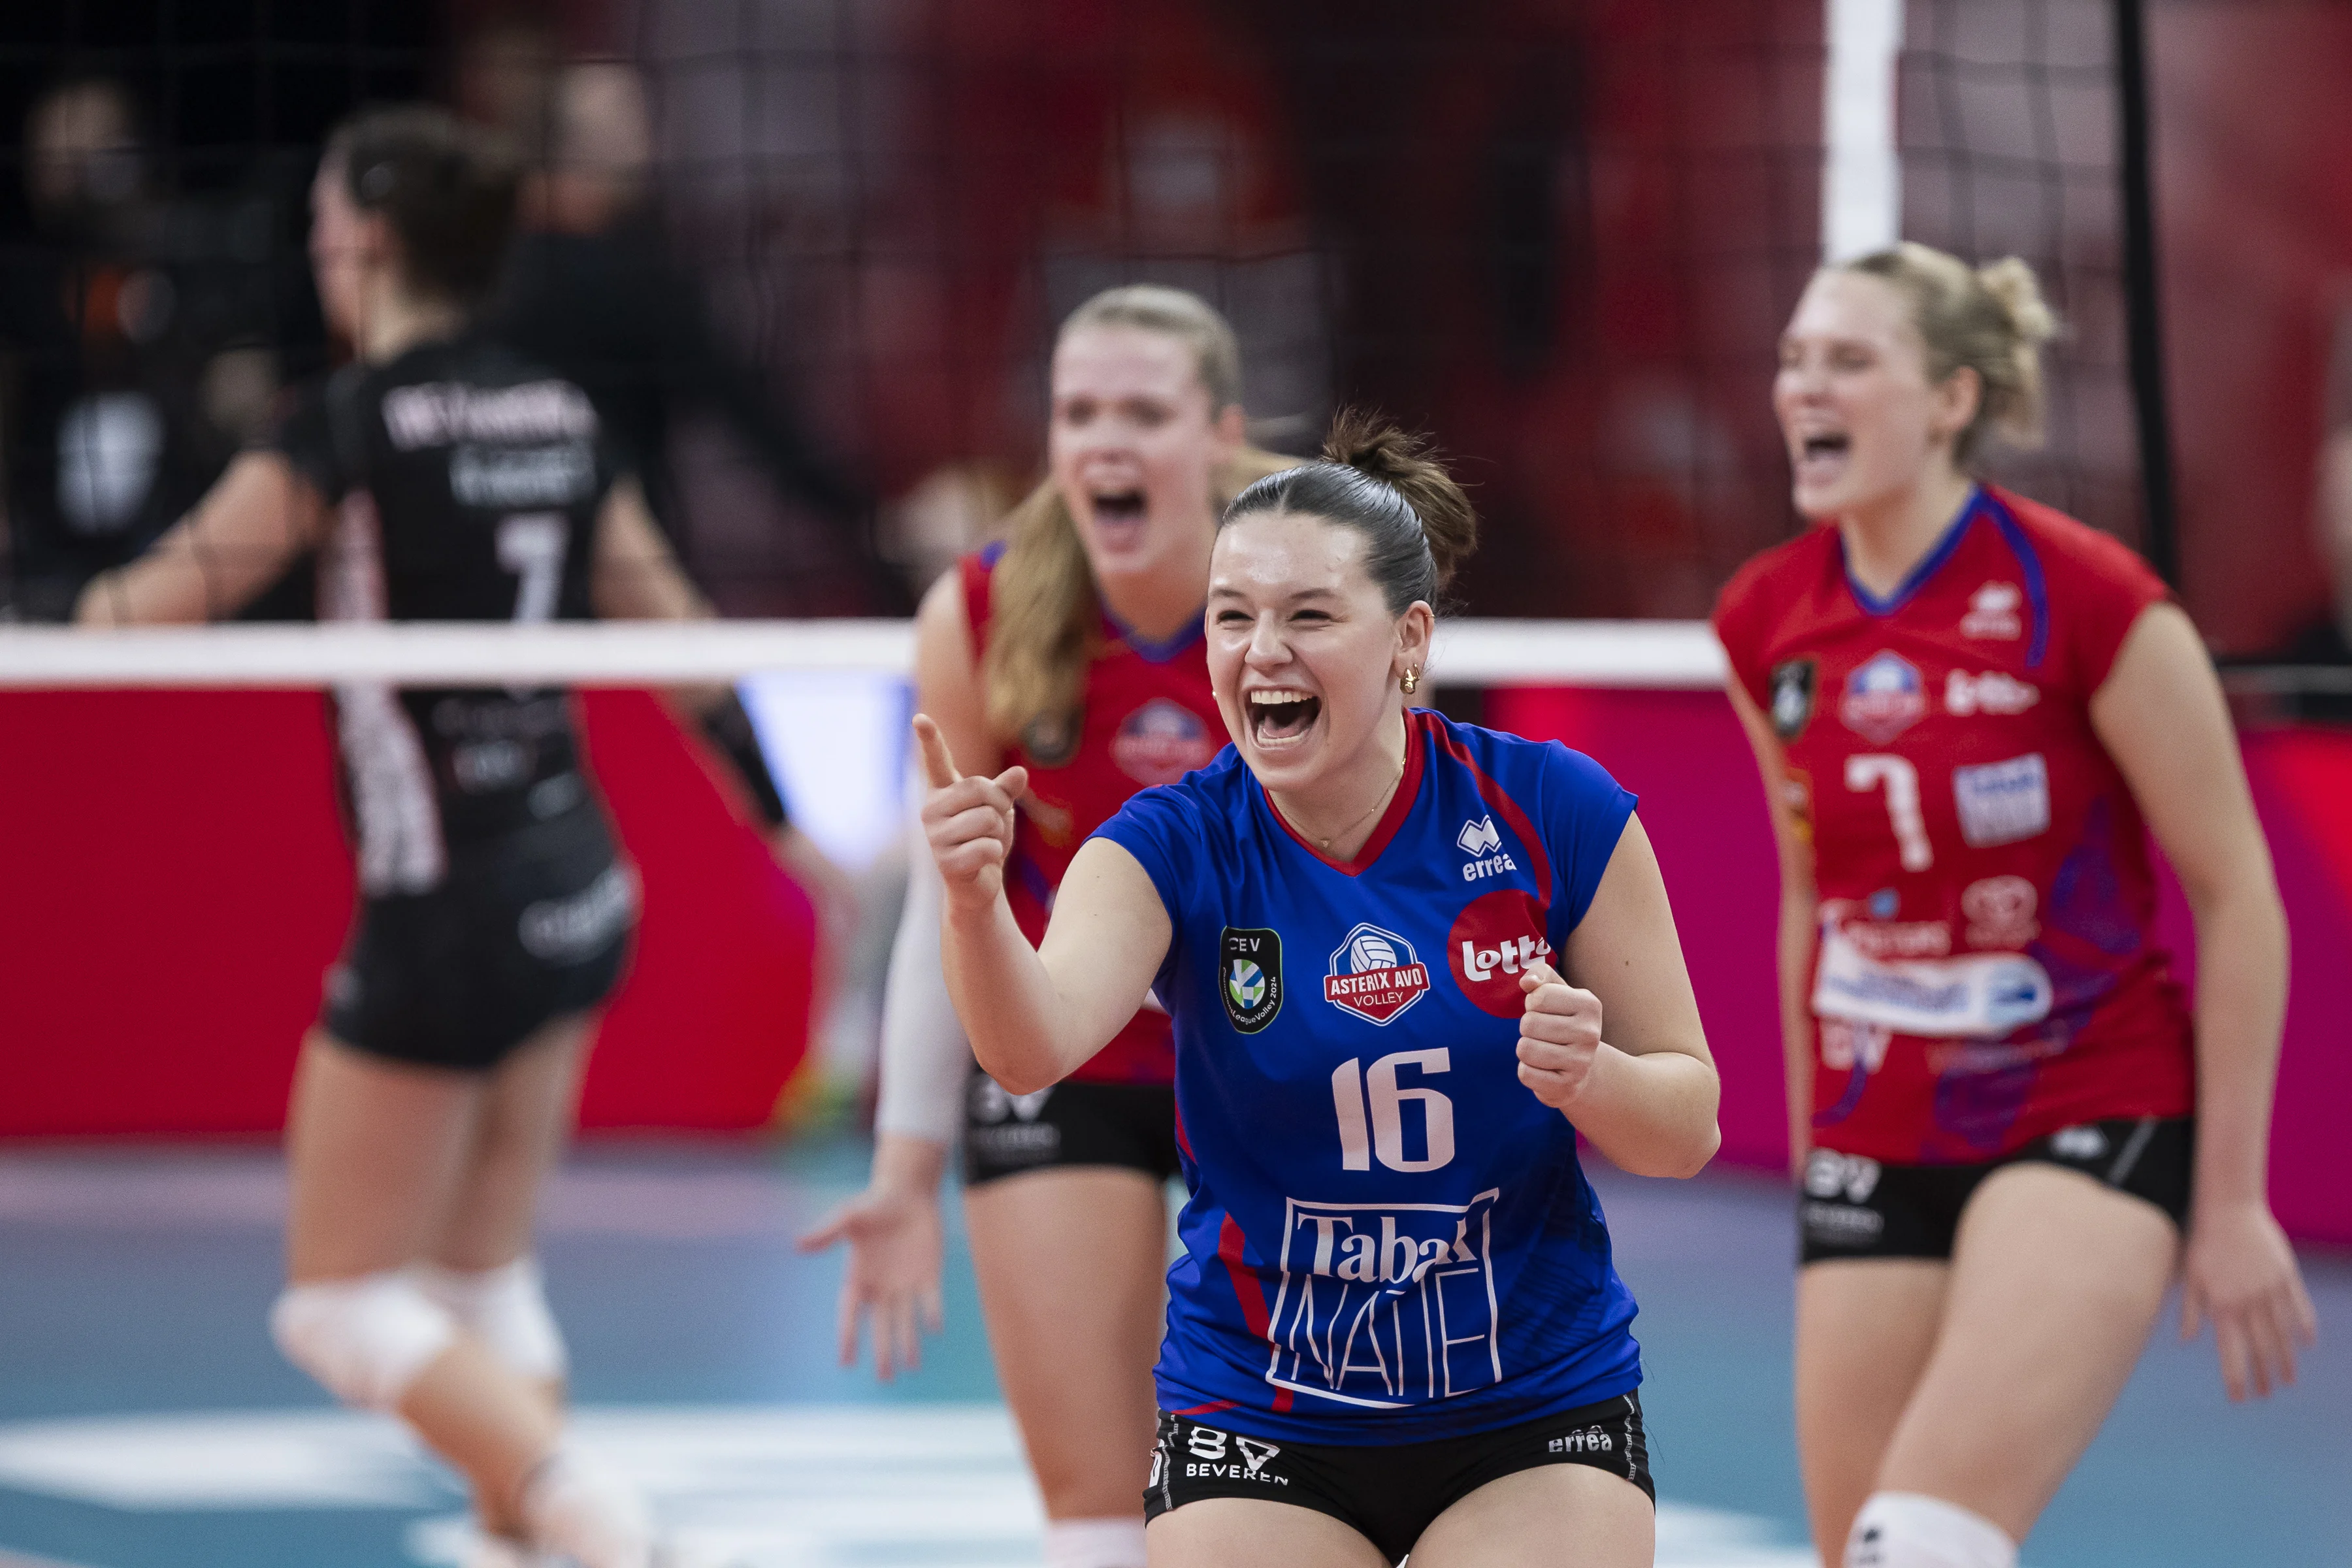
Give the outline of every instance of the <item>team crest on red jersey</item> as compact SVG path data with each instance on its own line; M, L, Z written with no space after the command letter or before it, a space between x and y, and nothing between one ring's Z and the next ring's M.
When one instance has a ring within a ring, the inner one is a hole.
M1123 773L1147 786L1175 784L1186 773L1209 764L1219 749L1201 718L1190 710L1166 698L1156 698L1123 719L1111 746L1112 759Z
M1385 1026L1421 999L1431 988L1428 968L1419 959L1413 945L1401 935L1369 923L1359 923L1349 931L1341 945L1331 952L1325 987L1326 1001L1376 1025Z
M1890 651L1882 650L1852 671L1846 679L1839 710L1841 721L1875 745L1891 742L1926 714L1927 706L1920 673L1913 664Z

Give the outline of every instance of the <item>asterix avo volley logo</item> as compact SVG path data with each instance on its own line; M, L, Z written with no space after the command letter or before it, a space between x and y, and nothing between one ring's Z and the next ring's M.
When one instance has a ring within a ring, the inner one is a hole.
M1283 996L1279 935L1271 929L1225 927L1221 933L1221 996L1228 1019L1237 1033L1253 1034L1264 1029L1279 1013Z
M1327 1001L1373 1024L1384 1026L1422 998L1430 989L1429 973L1409 941L1398 934L1367 923L1360 923L1348 933L1341 945L1331 953L1324 989Z

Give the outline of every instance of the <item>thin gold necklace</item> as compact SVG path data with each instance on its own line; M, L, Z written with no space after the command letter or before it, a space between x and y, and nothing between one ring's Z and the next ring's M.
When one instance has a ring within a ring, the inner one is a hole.
M1400 760L1398 771L1368 809L1334 834L1318 840L1318 845L1327 849L1340 837L1344 837L1364 820L1389 804L1404 771L1403 762Z

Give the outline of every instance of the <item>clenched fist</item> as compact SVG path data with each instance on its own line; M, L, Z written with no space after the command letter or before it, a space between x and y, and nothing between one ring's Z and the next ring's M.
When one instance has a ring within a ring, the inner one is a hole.
M1599 998L1591 993L1568 984L1549 964L1538 962L1525 969L1520 977L1525 1004L1517 1048L1517 1077L1543 1104L1557 1110L1566 1110L1585 1089L1601 1042L1602 1007Z

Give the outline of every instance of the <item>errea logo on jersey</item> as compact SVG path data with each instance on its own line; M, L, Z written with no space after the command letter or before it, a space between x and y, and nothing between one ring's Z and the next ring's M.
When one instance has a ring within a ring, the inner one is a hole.
M1517 869L1516 862L1502 847L1502 840L1491 816L1486 816L1465 823L1456 838L1457 847L1474 858L1461 868L1464 880L1474 880Z
M1431 985L1428 971L1407 938L1368 923L1360 923L1351 929L1340 946L1331 953L1325 985L1326 1001L1374 1025L1385 1026L1427 994Z
M1959 622L1959 632L1966 637L1988 640L2014 640L2023 636L2021 610L2024 599L2018 585L2005 582L1989 582L1979 586L1970 596L1969 607Z

